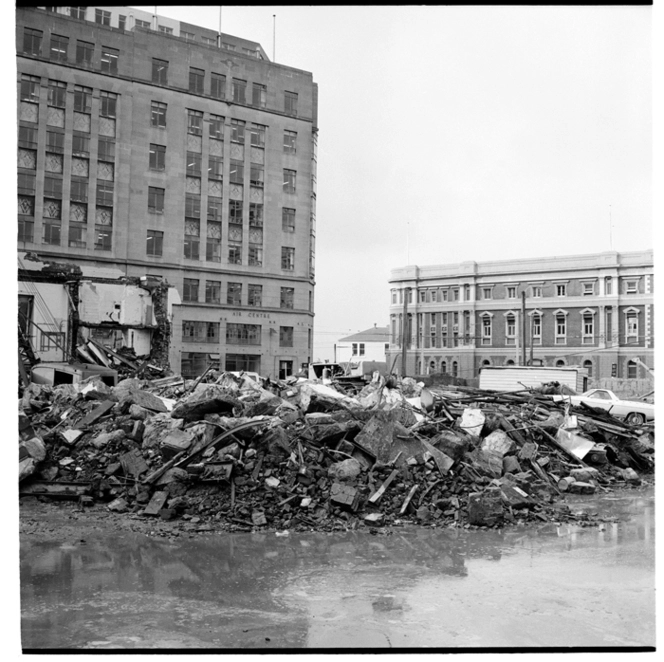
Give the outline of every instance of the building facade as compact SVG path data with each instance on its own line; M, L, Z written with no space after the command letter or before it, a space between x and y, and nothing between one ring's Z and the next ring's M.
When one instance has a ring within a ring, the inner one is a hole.
M483 365L523 365L546 366L579 365L588 368L590 378L646 378L654 360L654 283L653 252L649 250L640 252L614 252L540 259L464 263L434 266L410 266L393 270L390 279L390 342L388 362L401 355L405 332L406 336L406 373L411 375L439 372L467 378L475 378ZM401 359L396 361L396 370L402 371Z
M389 327L378 327L374 324L372 328L340 338L335 345L335 361L341 363L363 361L377 361L382 362L386 360L386 353L389 349Z
M121 267L127 276L158 276L177 288L183 302L173 307L173 329L170 356L172 370L191 378L213 363L230 370L252 370L267 376L288 376L310 360L313 334L317 125L317 87L311 73L270 62L260 44L126 7L60 7L56 8L17 8L18 166L18 248L47 258Z

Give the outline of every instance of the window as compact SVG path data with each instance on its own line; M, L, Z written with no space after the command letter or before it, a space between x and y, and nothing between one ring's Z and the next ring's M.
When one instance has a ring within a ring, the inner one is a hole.
M244 121L232 119L231 122L231 141L244 144L245 140L244 134L245 130L245 123Z
M69 38L61 35L51 34L50 51L50 59L54 61L65 62L67 61L67 54Z
M605 291L606 295L611 295L612 293L612 277L608 276L605 280Z
M65 334L61 332L49 332L41 331L40 336L40 351L43 352L63 348L65 341Z
M163 213L164 209L165 188L149 187L148 190L148 211L154 213Z
M459 290L458 288L454 288L452 291L453 299L455 301L459 301Z
M111 16L111 12L102 10L96 7L95 12L95 22L102 25L106 26L110 26Z
M231 200L229 203L229 223L242 225L243 205L242 201Z
M153 101L151 103L151 127L166 127L166 118L167 104L159 102Z
M252 123L250 127L250 144L257 147L264 148L265 146L265 133L266 127L263 125Z
M116 74L118 73L118 67L119 51L113 48L102 46L101 51L100 70L107 73Z
M516 319L514 314L508 314L505 318L506 327L505 330L505 345L515 345L516 339Z
M98 143L98 158L101 160L114 161L115 157L115 141L112 139L104 137L100 137Z
M91 113L92 88L76 85L74 88L74 110L78 112L87 113Z
M288 287L282 287L280 297L280 308L287 309L294 309L294 288Z
M147 29L151 29L151 23L148 21L143 20L139 19L135 19L135 26L141 28Z
M87 7L75 7L71 6L70 9L70 17L81 20L85 20Z
M200 220L201 206L201 196L196 194L185 194L185 217L196 220Z
M226 344L253 345L261 345L261 326L259 325L231 323L227 323L226 328Z
M296 193L296 170L283 169L283 191L286 193Z
M242 264L242 247L240 243L234 242L229 241L228 252L228 260L229 264Z
M492 288L488 287L482 289L482 298L486 300L492 298Z
M188 109L187 112L188 119L187 130L188 134L198 135L202 135L203 114L202 112Z
M516 286L508 286L507 289L507 298L513 299L516 298L517 290Z
M566 344L566 315L563 313L556 313L555 320L556 320L555 335L555 344Z
M226 76L217 73L211 72L210 91L210 95L215 98L220 99L225 99L225 92Z
M248 264L251 266L262 266L262 258L263 252L262 245L251 245L250 243L248 251Z
M262 285L250 284L248 286L248 302L247 302L249 306L258 307L262 307Z
M126 16L124 15L119 15L118 18L118 25L119 29L124 31L126 27Z
M59 132L53 131L47 131L47 144L46 151L49 152L62 153L64 150L64 134Z
M586 360L583 362L583 366L587 371L589 379L590 378L592 378L593 374L593 364L592 360Z
M222 217L222 210L223 202L222 198L218 197L208 196L207 217L209 222L212 221L221 221Z
M418 290L419 298L420 303L424 303L426 300L426 290Z
M566 295L566 284L564 284L558 283L560 284L556 284L556 296L561 297L567 296Z
M73 155L89 156L89 137L84 135L74 134L72 138L72 149Z
M40 78L38 77L26 75L22 75L21 79L20 94L20 100L36 103L39 103L39 96Z
M256 107L262 108L266 108L266 86L262 84L253 83L252 88L252 105Z
M70 218L69 235L69 247L86 248L87 244L86 240L87 230L86 225L76 224ZM87 219L87 205L78 205L79 208L83 209L83 213L85 214L85 219L80 222L85 223ZM70 208L71 209L75 208L73 204Z
M37 148L37 129L31 127L19 126L19 145L22 147L33 148Z
M286 130L284 131L283 150L284 153L295 154L296 152L296 145L297 133L293 131Z
M205 292L205 299L206 303L220 304L221 296L221 281L206 281Z
M86 202L88 199L88 181L76 180L72 179L71 184L70 195L71 199L75 201Z
M192 302L198 302L198 298L199 280L195 279L184 278L183 283L183 301Z
M146 249L146 254L149 256L162 256L163 252L163 239L164 233L161 231L151 230L147 230Z
M241 305L242 284L229 282L227 286L227 305Z
M238 79L232 78L232 99L234 103L246 104L246 99L245 97L246 93L246 81Z
M110 118L115 118L117 111L117 99L118 95L115 93L102 90L100 93L100 116Z
M279 347L293 347L293 327L288 327L280 326L279 333Z
M180 30L180 37L187 41L194 41L195 39L195 34Z
M242 162L232 160L230 166L230 170L229 174L231 183L244 184L244 166Z
M532 336L533 344L541 344L541 336L542 328L541 323L542 319L540 314L536 313L532 315L531 322L531 332Z
M282 247L281 252L281 268L285 270L294 270L294 253L295 249L291 247Z
M297 116L297 106L298 96L295 92L284 91L284 112L288 115Z
M46 176L44 179L44 195L47 197L58 198L62 198L62 179L53 177Z
M259 203L250 203L249 208L249 223L250 227L255 228L263 228L263 204ZM262 234L261 236L261 244L262 242Z
M114 188L112 183L108 183L103 181L98 181L97 183L96 200L98 205L109 206L113 206L113 200Z
M187 151L186 156L186 174L189 176L195 176L200 177L202 168L202 157L201 153Z
M43 34L42 31L24 27L23 52L26 54L40 56L41 54L41 46Z
M190 67L189 72L189 92L199 94L203 94L204 90L204 70L196 68Z
M259 188L263 188L264 182L264 171L263 166L253 165L253 163L250 167L250 184Z
M589 312L585 312L583 315L583 329L582 344L592 344L594 340L594 318L593 314Z
M637 372L637 365L635 361L631 360L629 360L627 364L627 378L630 379L636 379L638 375Z
M540 286L532 286L531 290L531 294L533 298L541 298L542 296L542 287Z
M638 291L638 281L636 280L626 280L625 283L625 293L628 294L636 294Z
M584 282L583 285L583 295L586 296L590 296L594 294L594 283L592 282Z
M221 157L215 156L209 156L208 167L208 179L214 179L221 180L223 172L223 161Z
M153 58L152 61L152 82L158 84L167 85L168 81L168 70L169 62L164 60Z
M209 137L217 139L223 139L223 132L224 118L220 116L210 115L209 128Z
M166 34L173 34L173 28L165 26L159 25L158 28L159 32Z
M207 226L206 257L206 261L217 262L221 262L221 222L208 221Z
M492 318L488 315L482 316L482 345L491 345L492 337Z
M201 36L201 40L205 45L212 46L216 46L217 42L217 39L204 36Z
M635 343L638 339L638 315L637 311L633 310L628 310L625 315L625 327L626 343Z
M52 80L49 80L48 95L48 105L58 107L64 108L66 101L66 83Z
M166 146L155 144L150 144L149 153L149 168L153 170L157 170L161 171L165 170L165 158Z
M95 250L106 251L112 251L112 229L107 225L100 225L95 225L95 244L94 246Z

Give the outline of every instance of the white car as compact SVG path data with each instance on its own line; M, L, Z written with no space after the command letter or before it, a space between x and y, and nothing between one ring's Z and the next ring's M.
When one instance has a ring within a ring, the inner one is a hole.
M611 391L607 389L591 389L580 395L561 395L553 396L554 400L569 402L573 405L577 406L584 403L590 406L604 409L614 416L622 418L629 424L640 425L649 420L653 420L655 416L655 405L640 401L621 400Z

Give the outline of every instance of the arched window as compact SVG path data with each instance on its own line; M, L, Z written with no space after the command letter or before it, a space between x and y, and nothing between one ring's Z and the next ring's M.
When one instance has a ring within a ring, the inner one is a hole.
M441 373L446 374L447 374L447 365L446 361L441 361L440 368Z
M431 360L429 364L429 373L434 373L436 369L436 364L434 360Z
M457 361L453 361L452 366L452 373L454 377L457 377L458 375L458 365Z
M482 366L490 366L491 364L490 360L486 359L482 361Z
M630 360L627 364L627 378L630 379L636 379L638 375L637 372L637 365L634 361Z
M556 361L555 366L556 367L564 367L565 365L565 361L561 359L560 359Z
M510 359L505 362L505 365L510 366L514 366L515 364L514 360Z
M590 360L585 360L583 363L583 367L587 369L589 378L590 377L592 377L593 365L592 361Z

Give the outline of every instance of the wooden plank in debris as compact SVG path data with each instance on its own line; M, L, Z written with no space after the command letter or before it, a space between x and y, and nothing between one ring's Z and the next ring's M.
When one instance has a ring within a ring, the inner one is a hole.
M405 514L412 499L419 487L419 484L415 483L411 488L406 498L403 503L399 513L400 516Z
M168 497L168 491L156 491L152 497L147 507L145 508L144 513L146 515L158 515L160 510L162 509Z
M111 409L116 403L110 400L106 400L90 412L80 421L76 424L76 428L80 430L93 424L94 423Z
M433 457L441 475L446 475L451 467L454 465L454 460L442 451L436 448L430 443L421 438L421 442Z
M87 344L91 344L109 355L120 362L135 370L139 367L136 363L129 360L113 350L107 347L101 345L90 339Z
M63 498L77 498L90 491L90 483L57 482L47 481L32 481L27 485L21 484L19 490L19 496L26 496L30 495L35 496L39 495Z
M95 364L97 363L87 349L85 345L79 345L76 349L79 355L86 361L91 364Z
M108 368L112 367L110 362L103 351L96 346L92 343L88 341L87 347L91 351L92 355L96 358L98 362Z
M399 473L400 470L394 469L383 483L379 489L369 498L369 502L376 504L381 498L391 483L396 477Z

